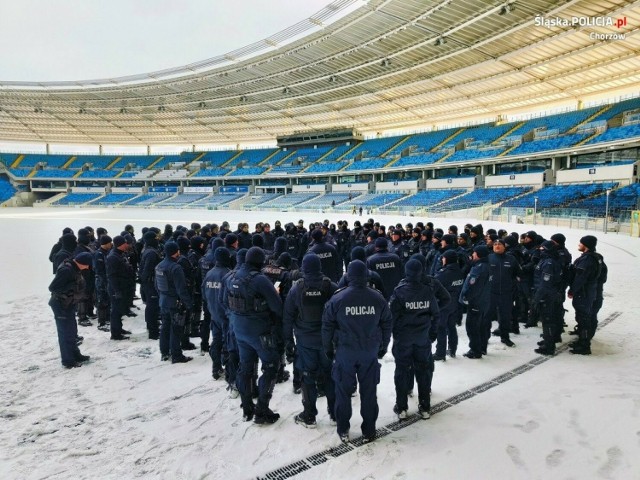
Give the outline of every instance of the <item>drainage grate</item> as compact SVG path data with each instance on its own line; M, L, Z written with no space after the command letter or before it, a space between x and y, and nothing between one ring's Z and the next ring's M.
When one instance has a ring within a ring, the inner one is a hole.
M351 441L310 456L303 460L297 461L259 477L256 480L282 480L290 478L317 465L321 465L331 459L352 451L364 444L363 437L359 437ZM432 406L431 411L432 416L442 411L512 379L516 376L526 372L539 365L549 360L554 356L540 356L530 361L475 387L451 397ZM423 419L417 414L413 414L403 421L396 421L377 429L375 438L378 439L418 422ZM620 316L623 312L615 312L599 323L598 330L610 323ZM556 355L568 349L568 344L564 344L556 349Z

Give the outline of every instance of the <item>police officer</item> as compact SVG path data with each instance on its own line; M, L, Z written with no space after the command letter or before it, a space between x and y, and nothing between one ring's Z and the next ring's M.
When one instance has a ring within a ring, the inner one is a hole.
M59 250L54 254L52 262L53 264L53 273L55 274L58 268L64 261L73 257L73 253L77 246L77 238L72 232L63 234L60 240L61 246Z
M242 400L243 414L246 421L254 420L256 424L273 424L279 419L279 415L271 410L269 406L280 362L277 346L282 337L282 303L277 291L267 277L260 273L265 257L263 250L258 247L252 247L247 252L244 264L235 272L226 278L225 285L227 295L223 301L231 320L238 345L240 357L240 365L237 382ZM262 363L263 374L259 381L259 393L257 405L253 405L252 388L253 365L259 358Z
M447 250L442 256L442 267L438 272L435 277L444 287L450 295L453 300L443 307L440 312L440 316L437 328L437 337L436 352L434 356L434 360L446 360L447 346L447 342L449 347L448 352L451 357L455 359L458 342L458 337L456 325L461 315L461 306L458 301L464 280L465 276L460 267L458 260L458 254L453 250Z
M100 236L99 241L100 245L93 255L93 267L95 275L95 284L97 311L98 329L102 331L109 331L110 296L108 290L108 284L106 266L106 259L113 245L112 238L105 234Z
M108 284L108 290L110 297L110 328L112 340L128 340L130 332L123 329L122 322L122 316L129 312L130 296L130 286L133 276L132 267L125 258L125 253L128 247L125 238L119 235L112 240L114 246L107 257L106 262L106 268Z
M67 369L80 367L84 361L88 361L91 357L81 354L77 342L77 325L75 319L75 305L82 298L85 287L85 281L81 272L90 268L94 259L89 252L83 252L71 259L64 260L59 267L53 280L49 286L51 296L49 303L55 318L62 364Z
M337 433L343 442L347 442L349 438L350 419L352 414L351 396L355 389L357 380L361 399L362 431L364 441L369 442L375 439L375 425L378 415L376 391L380 378L380 365L377 360L383 357L387 350L391 333L391 316L386 299L377 291L367 286L367 267L363 262L356 260L349 263L348 272L350 282L348 287L335 293L325 307L322 323L322 335L323 347L328 358L334 360L332 374L336 390L335 415L337 422Z
M571 353L586 355L591 354L590 344L591 338L591 332L596 330L592 323L592 310L597 291L597 281L600 275L600 262L595 253L598 238L594 236L588 235L581 238L577 249L583 254L574 261L572 270L573 278L567 295L572 301L575 312L579 340L574 343Z
M479 359L486 353L488 338L485 333L485 319L488 313L491 294L490 285L490 268L488 262L489 249L484 245L474 247L472 258L473 266L463 285L460 295L460 302L467 305L466 330L469 340L469 351L463 355L470 359Z
M368 269L368 285L371 287L376 289L385 296L384 284L379 274L371 269ZM352 248L350 261L356 260L360 260L366 263L366 254L364 248L360 246ZM345 273L340 280L338 284L338 288L342 288L349 285L349 280L348 273Z
M92 269L86 269L81 272L85 280L85 291L83 297L78 302L76 312L78 319L79 326L92 326L93 324L88 318L96 318L93 313L95 289L95 277ZM77 246L73 253L74 257L80 253L87 252L93 256L94 249L91 240L90 232L86 228L78 229Z
M158 250L159 246L156 233L152 231L147 231L143 236L144 248L142 252L139 268L139 275L141 287L141 291L145 304L145 320L148 332L149 339L159 340L159 318L160 314L159 299L158 293L155 286L155 267L161 262L161 256Z
M436 327L439 316L439 308L432 288L422 282L423 268L418 260L410 260L405 267L405 277L395 289L390 300L390 307L393 323L393 335L394 341L392 351L396 365L394 378L396 393L396 403L393 410L401 420L407 418L409 385L412 386L414 373L418 386L418 395L419 399L418 412L425 419L430 417L430 402L432 369L431 350L431 342L436 336Z
M497 319L499 326L499 331L502 343L510 347L515 346L509 335L510 331L520 333L512 324L512 315L514 307L514 296L517 289L517 279L521 267L514 257L506 252L506 244L504 239L496 239L492 241L493 252L488 257L491 279L491 295L490 312L487 321L485 333L487 340L491 333L491 322ZM516 321L515 327L519 327Z
M334 282L338 282L343 273L343 263L335 247L325 241L325 237L321 229L316 229L312 231L311 236L314 242L314 245L310 247L308 251L316 254L320 258L322 266L322 272Z
M394 253L388 252L388 243L385 237L380 237L375 240L375 248L376 252L367 259L367 267L379 274L384 285L384 290L385 298L389 299L395 288L399 283L403 275L401 259Z
M215 250L214 256L215 258L215 266L207 272L201 286L202 296L205 301L204 303L209 309L211 321L210 325L211 331L211 342L209 352L212 362L212 375L214 380L220 379L224 374L222 367L222 351L224 342L223 337L223 321L219 313L219 295L222 284L223 278L230 272L231 258L229 250L224 247L220 247Z
M172 363L186 363L193 358L184 355L181 348L181 339L187 319L187 313L193 306L191 295L186 282L184 271L178 264L177 260L180 255L180 250L176 242L166 242L164 249L165 257L155 268L155 285L158 292L162 319L159 342L162 362L171 359Z
M535 268L533 282L534 291L533 300L542 323L542 340L535 352L546 355L555 355L555 341L558 334L556 330L558 326L556 321L557 315L557 309L561 308L561 299L564 294L562 288L563 278L561 265L555 244L551 241L544 241L540 247L541 252L540 259Z
M190 325L190 337L201 337L201 321L203 304L200 286L202 277L200 270L200 259L205 255L205 241L203 237L196 235L190 239L191 248L186 256L192 268L193 282L192 295L194 306L189 319Z
M331 362L326 356L322 347L321 329L323 309L325 304L337 289L337 285L322 273L320 260L317 255L309 253L303 258L302 267L303 278L296 281L287 295L284 308L283 331L287 355L295 357L295 366L302 374L301 394L304 410L294 418L295 422L309 428L315 428L317 411L316 402L318 394L317 383L322 385L327 397L329 417L334 421L335 397L335 389L331 375ZM295 332L295 344L293 337Z

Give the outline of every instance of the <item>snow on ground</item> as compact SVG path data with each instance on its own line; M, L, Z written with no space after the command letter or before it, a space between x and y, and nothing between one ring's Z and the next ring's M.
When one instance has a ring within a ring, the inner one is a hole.
M2 378L0 397L0 479L111 479L148 478L171 479L252 479L340 444L334 428L329 425L324 398L319 400L318 429L308 431L292 421L301 408L300 396L293 394L290 382L276 386L271 407L282 415L277 424L262 427L242 421L239 400L228 399L222 382L210 379L210 358L198 355L189 364L171 365L161 361L157 342L147 340L142 307L138 317L125 320L125 327L134 333L128 342L109 342L108 334L91 327L78 327L85 340L81 349L92 361L77 370L62 369L47 289L52 276L48 253L64 227L103 226L114 236L129 222L139 236L142 226L173 224L239 222L317 220L357 219L351 215L190 210L86 209L3 209L0 213L0 249L5 253L2 267L0 299ZM419 478L571 478L640 479L640 380L637 367L640 355L637 320L640 240L626 236L589 232L599 236L598 250L604 255L610 271L600 320L619 312L619 316L596 334L590 357L574 356L566 351L512 379L437 414L301 473L298 478L414 479ZM539 357L533 351L541 329L535 327L513 337L517 348L509 349L492 339L487 356L477 362L458 357L436 365L432 406ZM382 361L382 377L378 392L380 411L378 427L394 422L393 358L389 353ZM555 227L483 223L486 227L502 227L520 232L533 228L547 238L559 230ZM564 229L569 250L576 257L578 239L588 232ZM352 438L359 436L360 424L358 398L353 399ZM415 222L417 217L376 216L383 224ZM469 219L432 219L437 226L464 225ZM459 354L466 350L466 337L461 326ZM569 324L573 327L573 311L567 301Z

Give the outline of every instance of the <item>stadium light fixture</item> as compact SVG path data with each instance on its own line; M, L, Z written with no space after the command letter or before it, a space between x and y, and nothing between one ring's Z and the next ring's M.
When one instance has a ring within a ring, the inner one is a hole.
M79 110L79 114L85 114L86 112L87 111L83 108L80 108Z
M206 103L204 102L200 102L198 105L199 108L204 108L206 107Z
M160 112L164 112L165 111L165 107L161 105L161 106L158 107L158 111Z
M386 58L381 61L381 65L382 67L386 67L390 66L391 62L390 59Z
M335 83L337 81L337 77L335 75L331 75L328 80L330 84L331 83Z
M285 93L285 95L290 93L291 91L292 90L288 87L285 87L282 92L284 95Z
M242 95L239 100L242 104L243 103L247 102L248 99L246 95Z
M126 108L122 107L120 110L120 113L123 114L127 113L127 112Z
M440 37L438 38L437 38L434 45L437 46L441 46L446 44L447 42L446 38L444 37Z

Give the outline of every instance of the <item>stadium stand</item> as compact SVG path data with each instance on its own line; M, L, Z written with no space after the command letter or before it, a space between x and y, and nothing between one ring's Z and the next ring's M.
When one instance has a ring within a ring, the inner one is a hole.
M0 177L0 204L8 200L14 196L17 191L13 186L9 180L3 176L4 177Z
M318 193L292 193L285 195L281 195L271 200L259 204L259 208L281 208L283 209L304 204L306 202L318 196Z
M564 207L570 202L575 200L589 197L603 192L614 187L617 183L607 182L602 183L557 185L546 186L536 191L530 192L515 199L510 200L502 204L502 207L533 207L537 197L537 203L538 209L549 208Z
M614 215L623 210L634 210L640 208L640 183L630 184L610 191L609 200L609 214ZM604 193L601 192L597 195L590 198L569 202L566 208L577 209L586 209L591 216L605 216L607 197L606 199L606 189Z
M487 188L477 188L465 194L441 203L432 209L435 211L443 211L477 207L487 204L495 205L528 192L531 191L532 187L489 187Z
M450 189L448 190L426 190L406 197L396 202L391 206L385 206L381 207L382 210L389 209L393 209L409 207L414 208L429 208L444 201L466 193L466 190L462 189Z
M138 194L130 193L109 193L91 203L94 205L118 205L128 201L136 197Z
M127 206L151 206L168 199L174 195L170 193L148 193L146 194L142 194L131 199L125 202Z
M304 204L304 208L327 208L332 207L334 201L336 206L346 202L350 201L348 193L329 193L320 196L309 201ZM351 194L352 200L357 197L359 193Z
M66 206L88 204L103 195L100 193L70 193L54 202L53 201L52 205L57 206Z
M400 193L376 193L374 194L363 194L355 197L350 201L346 202L336 206L336 209L341 210L348 210L354 207L377 208L396 201L406 196L406 194Z

